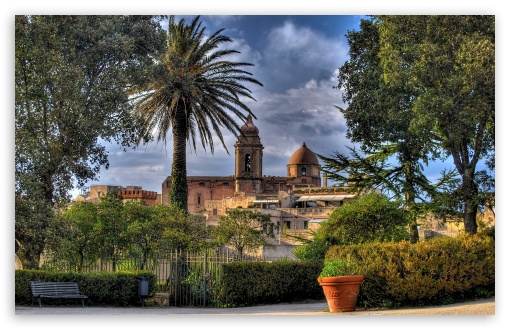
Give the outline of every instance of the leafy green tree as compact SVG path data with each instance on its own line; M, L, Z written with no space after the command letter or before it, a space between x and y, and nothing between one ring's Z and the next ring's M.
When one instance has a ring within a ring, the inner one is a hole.
M323 260L327 251L331 246L338 245L348 245L375 242L387 242L409 240L409 233L407 229L409 220L405 213L401 207L401 201L391 201L386 195L374 192L370 192L359 196L357 200L345 204L335 209L330 215L327 221L323 222L316 232L314 232L312 241L296 249L295 256L301 259Z
M294 249L293 254L297 259L301 260L305 260L322 261L325 259L325 255L328 250L331 246L329 242L316 236L316 232L313 232L314 239L309 240L303 244L298 246Z
M144 201L136 200L129 200L124 203L122 212L124 221L127 223L126 232L129 254L135 256L141 257L140 269L145 269L147 265L148 256L157 246L157 242L160 240L162 231L164 230L164 226L158 222L153 222L153 208L149 207Z
M243 98L254 100L250 91L243 83L263 85L242 68L253 65L249 63L228 61L228 56L239 52L235 50L220 48L224 43L233 41L229 37L222 35L223 29L216 31L208 37L204 34L205 30L197 15L188 26L183 19L176 24L172 16L169 21L166 52L159 60L159 64L151 75L151 82L143 88L133 88L131 92L136 103L135 115L143 121L143 126L147 132L157 131L157 142L163 140L166 146L167 131L172 130L173 150L170 195L170 203L186 211L188 195L186 161L186 141L190 140L195 151L197 134L205 150L207 146L214 153L213 137L212 132L216 134L226 150L221 128L225 128L235 134L240 133L240 127L231 116L230 113L245 121L247 117L242 111L256 117L244 102Z
M239 259L242 260L244 251L251 251L263 246L272 246L268 239L274 238L274 225L269 214L265 214L258 211L250 211L238 209L234 209L226 211L226 215L220 217L218 225L212 228L214 238L219 245L224 244L232 246L235 250Z
M164 249L180 249L199 250L211 246L210 237L210 233L206 226L205 217L198 215L190 214L184 210L176 207L174 205L164 206L159 204L154 206L152 222L155 226L163 228L161 240L158 246Z
M127 231L128 222L124 220L123 213L123 200L118 194L109 193L99 199L101 200L97 205L97 220L94 227L95 241L99 250L101 258L111 258L113 271L116 271L117 259L128 249L129 241Z
M431 15L433 16L377 16L377 23L381 47L379 54L383 71L384 82L393 88L397 86L405 86L414 91L411 110L412 114L411 125L416 132L426 132L425 136L432 135L433 142L439 144L441 160L451 156L461 181L458 191L466 232L473 234L477 232L476 215L480 205L484 203L485 192L480 193L480 183L492 184L494 180L487 179L486 172L477 171L476 167L480 160L486 159L489 170L494 170L495 146L495 16Z
M98 247L95 240L95 234L94 229L96 225L98 210L96 204L85 202L76 202L71 205L60 213L56 215L54 220L49 227L46 248L47 257L51 258L55 261L65 261L70 264L76 266L76 271L82 271L83 267L86 262L95 261L99 258Z
M24 269L37 269L39 265L40 254L44 249L46 238L45 232L48 224L54 216L52 210L43 199L29 199L18 194L15 194L15 251L21 262Z
M190 214L174 207L161 205L149 206L144 201L134 200L123 201L117 194L108 194L100 199L100 203L78 202L73 203L55 217L48 230L48 236L46 241L45 256L55 263L63 261L76 266L78 271L82 270L85 263L103 258L112 259L114 270L119 257L134 257L140 259L139 269L146 269L150 254L156 251L163 251L171 249L182 249L197 250L213 246L210 237L210 232L206 227L204 217Z
M349 105L346 109L339 108L346 120L348 129L346 136L359 145L361 153L354 148L350 148L350 155L345 155L337 152L329 157L319 155L324 164L323 169L331 179L349 185L352 191L362 193L374 188L380 189L384 192L405 200L404 208L410 220L411 242L418 242L417 217L427 211L425 198L430 198L436 189L423 173L428 157L434 146L429 136L412 128L413 115L411 109L416 92L405 84L391 86L383 81L383 70L379 59L380 45L379 31L375 20L360 20L360 31L349 31L347 35L350 59L339 69L339 82L338 89L343 92L343 101ZM451 179L451 173L445 172L438 185Z
M336 244L357 244L371 242L380 242L399 241L408 239L408 232L406 227L408 220L401 208L401 202L397 201L391 201L388 197L383 194L372 192L361 196L358 200L343 205L332 212L328 220L322 224L318 231L318 235L332 238Z
M24 251L31 245L39 249L26 254L32 264L36 264L44 246L45 229L50 221L52 209L57 203L69 201L69 192L75 185L81 186L89 180L95 179L101 167L108 168L107 152L101 141L116 141L124 147L135 146L135 136L139 135L140 127L131 116L131 105L125 91L127 87L142 83L149 66L153 65L156 55L164 45L164 32L160 27L159 22L148 16L112 16L102 15L28 16L16 15L15 20L15 185L16 201L24 200L23 204L16 204L16 221L28 221L16 225L17 229L39 227L30 237L28 232L16 232L16 241ZM17 216L28 211L33 213L29 216Z
M346 119L348 127L347 137L360 145L361 153L352 148L350 155L335 154L330 157L320 156L324 163L324 171L334 180L349 184L353 190L360 191L375 187L382 188L405 200L404 208L411 220L412 241L418 241L417 216L431 211L440 216L456 215L455 211L464 209L465 228L469 232L476 232L471 220L465 220L477 212L477 205L486 204L488 193L479 194L477 188L483 186L485 193L494 187L493 177L485 171L474 172L477 160L483 155L489 160L489 169L494 169L494 132L491 82L491 56L490 45L485 58L480 49L476 54L464 54L470 58L479 55L477 60L470 60L474 67L483 67L487 70L479 73L483 76L466 83L476 97L470 101L457 92L462 85L458 78L462 75L466 80L474 78L473 69L466 65L451 66L439 75L434 75L437 86L421 84L421 80L428 81L431 72L440 68L430 65L430 59L438 57L435 63L445 63L447 49L454 51L448 40L461 40L453 37L441 39L437 36L440 30L433 28L434 24L458 24L465 27L467 33L463 40L479 39L477 28L469 25L477 20L473 17L466 19L472 23L461 23L466 18L423 16L377 16L370 20L361 20L361 31L350 31L347 36L350 48L350 58L339 70L339 87L343 92L343 100L349 104L348 109L340 109ZM461 111L440 109L433 105L438 99L431 99L438 87L450 82L440 82L439 76L451 78L459 84L451 89L450 100L446 92L441 95L443 105L476 103L481 106L477 109L465 107ZM441 178L432 184L422 172L430 160L445 159L452 155L457 170L443 170ZM426 43L428 32L436 36L435 44ZM440 118L449 111L454 111L456 116L450 118ZM441 125L454 117L456 125ZM478 28L482 30L491 26L490 20ZM458 187L458 173L462 176L462 185ZM466 214L466 205L476 205ZM464 131L471 132L463 139ZM456 26L451 31L461 32ZM434 48L438 53L430 53ZM466 70L461 74L456 74L461 70ZM440 70L448 68L441 66Z

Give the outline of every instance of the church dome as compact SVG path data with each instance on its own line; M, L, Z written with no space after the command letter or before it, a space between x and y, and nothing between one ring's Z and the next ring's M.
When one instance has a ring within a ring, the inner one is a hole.
M242 132L246 135L252 135L250 134L258 135L259 133L259 129L253 124L252 117L251 115L248 115L246 123L240 128Z
M314 152L309 149L303 141L303 144L299 149L294 152L289 161L289 165L308 164L312 164L317 165L319 164L318 159Z

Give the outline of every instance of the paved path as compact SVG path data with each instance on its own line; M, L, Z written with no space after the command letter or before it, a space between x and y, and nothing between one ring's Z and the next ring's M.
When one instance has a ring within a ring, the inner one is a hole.
M215 315L235 316L252 315L250 316L263 315L282 315L335 316L358 315L495 315L495 297L491 298L441 306L418 307L397 309L386 309L358 310L354 312L342 313L331 313L327 311L327 302L321 302L298 304L285 304L269 305L235 308L199 308L177 307L129 307L125 308L119 307L83 307L79 306L65 307L61 307L15 306L15 315L136 315L186 315L209 316Z

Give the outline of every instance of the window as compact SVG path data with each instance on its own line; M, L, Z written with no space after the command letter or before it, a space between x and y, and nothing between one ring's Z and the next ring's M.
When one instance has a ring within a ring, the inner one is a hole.
M302 184L306 184L306 179L302 179L301 182Z
M201 194L197 194L196 196L197 200L197 204L200 205L201 203Z
M292 228L291 227L291 222L289 221L284 221L284 227L288 229Z
M304 229L308 229L308 221L304 221L303 223L303 227Z
M225 187L229 187L229 183L228 182L224 182L223 185Z
M205 182L199 182L199 186L205 186Z
M330 201L325 201L325 206L330 206Z
M302 176L306 176L307 174L307 172L306 167L302 167L301 172Z
M245 157L245 170L246 172L250 172L251 170L251 156L250 154L246 154Z
M217 215L217 210L215 207L213 210L213 215Z

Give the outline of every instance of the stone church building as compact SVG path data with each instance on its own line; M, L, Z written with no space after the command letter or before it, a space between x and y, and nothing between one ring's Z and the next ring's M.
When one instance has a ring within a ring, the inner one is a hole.
M348 193L346 187L328 186L326 177L321 177L319 162L316 155L305 143L292 154L287 165L287 176L272 176L263 173L263 147L259 134L259 130L254 124L250 115L242 128L235 145L235 173L230 176L188 176L188 212L205 216L206 225L217 225L220 218L229 209L240 208L251 209L270 214L277 231L277 245L287 245L291 249L300 242L287 238L294 235L301 236L309 234L309 229L315 229L324 221L335 208L357 197ZM88 193L77 197L75 201L99 202L99 198L109 193L118 193L125 200L135 199L144 201L149 205L159 204L168 205L171 180L169 175L162 183L161 193L143 190L141 186L130 186L126 187L106 185L91 186ZM290 254L284 251L284 255Z
M330 212L347 200L353 199L355 195L350 195L341 187L327 187L327 178L321 178L318 159L313 151L309 149L305 143L292 154L287 165L287 176L272 176L263 174L263 146L260 139L259 130L254 124L250 115L246 122L241 128L242 133L235 144L235 173L230 176L188 176L188 212L193 213L202 213L206 218L207 225L215 225L221 215L231 208L254 208L265 213L270 213L277 227L300 231L308 229L314 223L328 218ZM168 205L171 180L169 175L162 184L162 201L163 205Z

